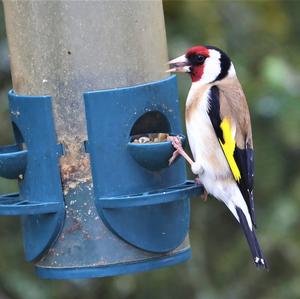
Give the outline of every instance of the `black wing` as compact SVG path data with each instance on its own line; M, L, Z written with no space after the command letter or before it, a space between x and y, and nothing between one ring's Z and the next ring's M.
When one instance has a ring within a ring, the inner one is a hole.
M220 102L220 95L219 90L217 86L212 86L210 90L209 104L209 108L208 113L215 132L234 178L244 198L251 216L252 222L255 227L256 225L256 220L254 208L253 188L254 168L253 150L250 145L246 143L246 136L245 139L244 148L239 148L236 143L234 139L228 141L228 133L227 135L226 130L223 125L225 118L221 119ZM226 143L229 143L229 151L228 148Z

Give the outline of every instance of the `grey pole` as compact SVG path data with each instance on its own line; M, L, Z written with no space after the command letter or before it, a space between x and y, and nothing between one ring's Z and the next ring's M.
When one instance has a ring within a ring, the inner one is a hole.
M53 99L53 110L58 142L65 146L65 155L61 158L60 165L66 209L66 222L58 239L46 256L36 263L39 267L63 268L99 266L109 263L117 263L117 260L109 260L101 242L100 230L110 234L98 216L93 203L91 174L88 155L84 152L83 143L87 138L82 92L87 91L128 86L162 79L166 77L167 50L163 10L161 1L18 1L4 0L4 5L12 74L13 86L16 93L23 95L51 95ZM117 252L121 246L128 253L126 261L139 260L160 256L153 253L146 253L138 249L132 252L126 244L111 233L110 240ZM187 239L175 252L190 247Z

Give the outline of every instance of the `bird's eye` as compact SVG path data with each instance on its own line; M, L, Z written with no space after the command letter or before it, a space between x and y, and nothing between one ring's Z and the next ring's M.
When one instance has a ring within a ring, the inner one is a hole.
M189 58L188 58L192 66L197 66L203 64L206 58L206 57L200 54L195 53L191 55L190 54Z
M198 64L200 64L204 62L205 58L206 57L200 54L196 54L195 58L195 62Z

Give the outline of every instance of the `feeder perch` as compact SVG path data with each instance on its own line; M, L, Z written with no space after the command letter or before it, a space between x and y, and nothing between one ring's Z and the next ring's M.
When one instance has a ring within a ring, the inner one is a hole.
M0 195L0 215L23 216L24 234L24 244L26 259L30 261L37 259L43 255L57 236L63 224L64 214L64 203L62 193L59 171L58 160L62 153L62 149L61 145L56 144L56 140L52 114L51 101L50 97L30 97L18 96L12 90L9 94L9 103L12 122L16 141L16 145L0 147L0 176L10 179L18 179L20 192L21 193L15 194Z
M166 141L155 143L135 143L132 141L141 135L136 135L131 137L128 143L128 150L137 163L138 163L143 167L149 170L157 171L169 166L168 160L171 158L174 151L174 147L172 145L171 141ZM180 134L180 138L183 144L185 144L185 136Z

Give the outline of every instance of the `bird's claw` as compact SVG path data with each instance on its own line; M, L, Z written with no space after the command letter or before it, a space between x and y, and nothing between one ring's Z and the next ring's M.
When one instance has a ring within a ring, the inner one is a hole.
M201 186L202 185L201 181L197 176L194 180L194 181L197 186Z
M206 202L208 197L208 193L205 188L204 191L202 195L201 194L201 199L205 202Z
M172 142L173 147L177 150L183 149L182 148L182 144L181 140L179 136L170 136L169 135L168 140Z
M181 140L179 136L168 136L168 141L171 141L173 146L176 150L173 152L172 156L169 160L169 167L180 155L180 150L182 150L182 145Z
M208 193L205 188L202 195L201 194L201 199L205 202L206 202L208 197ZM194 179L195 184L198 186L202 186L204 184L202 184L200 179L197 177Z
M169 160L169 166L177 159L180 154L179 154L177 150L175 150L172 155L170 159Z
M176 150L181 151L182 149L182 145L181 138L178 136L169 136L168 139L168 141L171 141L173 146Z

